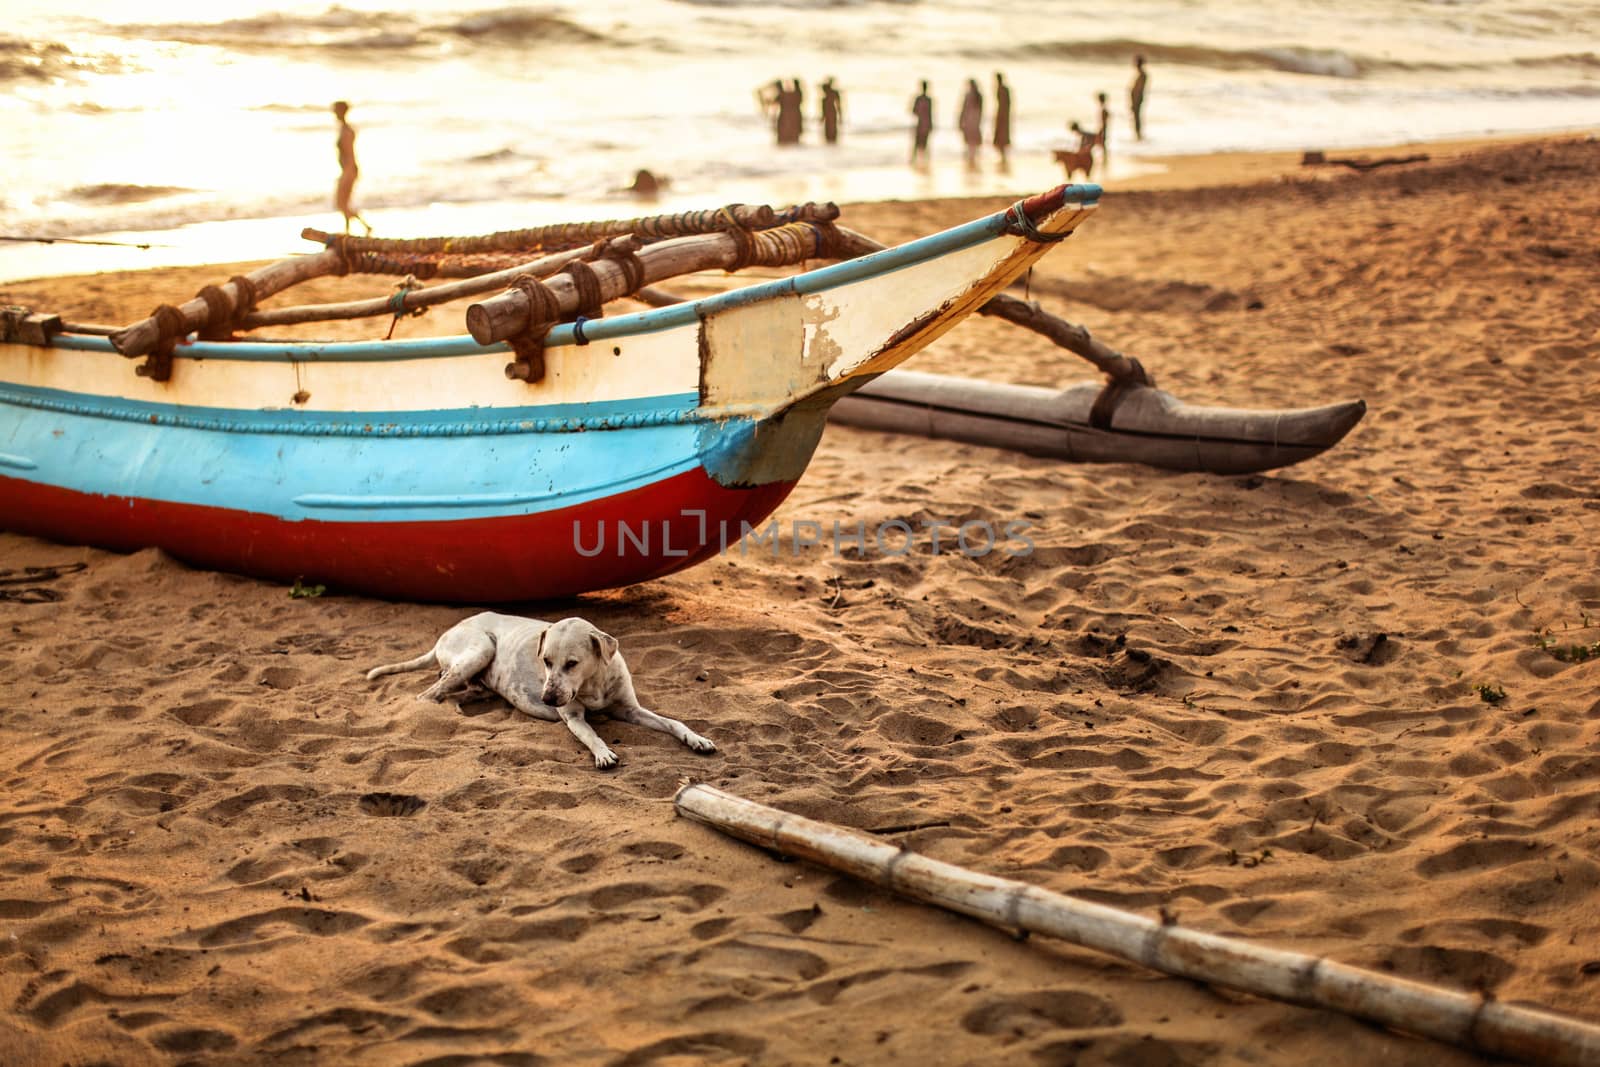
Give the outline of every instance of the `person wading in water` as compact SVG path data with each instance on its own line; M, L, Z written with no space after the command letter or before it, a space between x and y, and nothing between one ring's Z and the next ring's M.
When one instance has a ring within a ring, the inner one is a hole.
M920 84L920 92L914 99L911 111L914 118L913 143L911 162L913 166L920 163L926 165L929 161L928 141L933 127L933 104L928 91L929 83L924 79Z

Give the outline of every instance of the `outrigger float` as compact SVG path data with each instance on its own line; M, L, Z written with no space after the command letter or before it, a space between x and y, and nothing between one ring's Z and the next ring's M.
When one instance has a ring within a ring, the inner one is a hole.
M1101 190L1069 184L945 232L887 250L837 224L834 205L733 208L455 238L390 241L306 232L324 249L242 274L123 328L79 325L14 307L0 321L0 527L51 539L130 551L154 545L193 565L287 581L303 577L344 590L418 601L501 602L552 598L648 580L702 562L772 513L804 473L834 404L922 349L969 314L991 309L1001 290L1091 214ZM463 336L381 341L237 340L246 331L339 318L412 314L439 303L474 296ZM836 264L658 309L601 318L603 305L687 272L793 266L820 260ZM345 273L404 275L399 292L351 303L267 308L262 303L308 278ZM597 548L593 530L618 534Z

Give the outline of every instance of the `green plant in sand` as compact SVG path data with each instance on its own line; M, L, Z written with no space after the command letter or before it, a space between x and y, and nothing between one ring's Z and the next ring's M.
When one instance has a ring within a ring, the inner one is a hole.
M1570 663L1580 663L1595 659L1600 659L1600 641L1565 643L1560 643L1551 633L1546 632L1535 637L1533 643L1538 648L1559 660Z

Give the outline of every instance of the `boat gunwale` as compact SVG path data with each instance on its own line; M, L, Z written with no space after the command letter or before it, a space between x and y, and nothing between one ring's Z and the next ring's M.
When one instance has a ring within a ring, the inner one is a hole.
M909 267L975 246L1007 233L1015 206L940 232L880 251L799 274L726 291L668 307L584 321L580 329L573 323L558 323L545 337L547 348L644 335L682 327L727 310L776 298L815 294ZM178 344L174 358L272 362L276 361L314 363L376 362L455 357L510 351L506 342L480 345L468 333L443 337L394 340L333 341L195 341ZM1064 185L1020 203L1045 201L1052 212L1074 205L1081 211L1096 208L1102 188L1092 183ZM50 346L64 349L118 354L107 336L67 331L51 337Z

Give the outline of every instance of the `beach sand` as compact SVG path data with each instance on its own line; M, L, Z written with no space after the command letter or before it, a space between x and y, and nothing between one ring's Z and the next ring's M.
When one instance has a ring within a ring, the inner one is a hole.
M1478 1056L1351 1020L1168 977L1040 936L1026 940L799 862L787 862L673 814L672 793L690 777L956 863L1197 928L1596 1019L1600 993L1600 663L1554 653L1600 642L1600 142L1578 138L1489 146L1380 170L1229 166L1109 193L1094 219L1032 274L1031 296L1143 361L1163 388L1193 403L1275 408L1365 398L1370 413L1341 445L1297 467L1241 478L1064 463L964 445L832 427L779 522L1026 521L1031 555L867 554L737 552L666 580L521 610L548 618L580 613L619 638L644 701L718 741L709 758L632 725L603 727L623 762L601 774L567 731L488 702L419 704L423 673L364 681L365 668L419 653L472 606L417 606L339 594L293 599L285 585L190 569L152 549L128 556L0 534L0 568L61 567L50 602L0 601L0 744L8 755L0 828L0 1063L30 1064L698 1064L1459 1065ZM974 317L911 362L913 368L1038 385L1093 379L1087 364L999 321ZM0 295L82 321L126 322L233 269L19 282ZM844 221L887 242L920 236L1004 205L986 200L850 206ZM458 330L459 316L436 312L399 331Z

